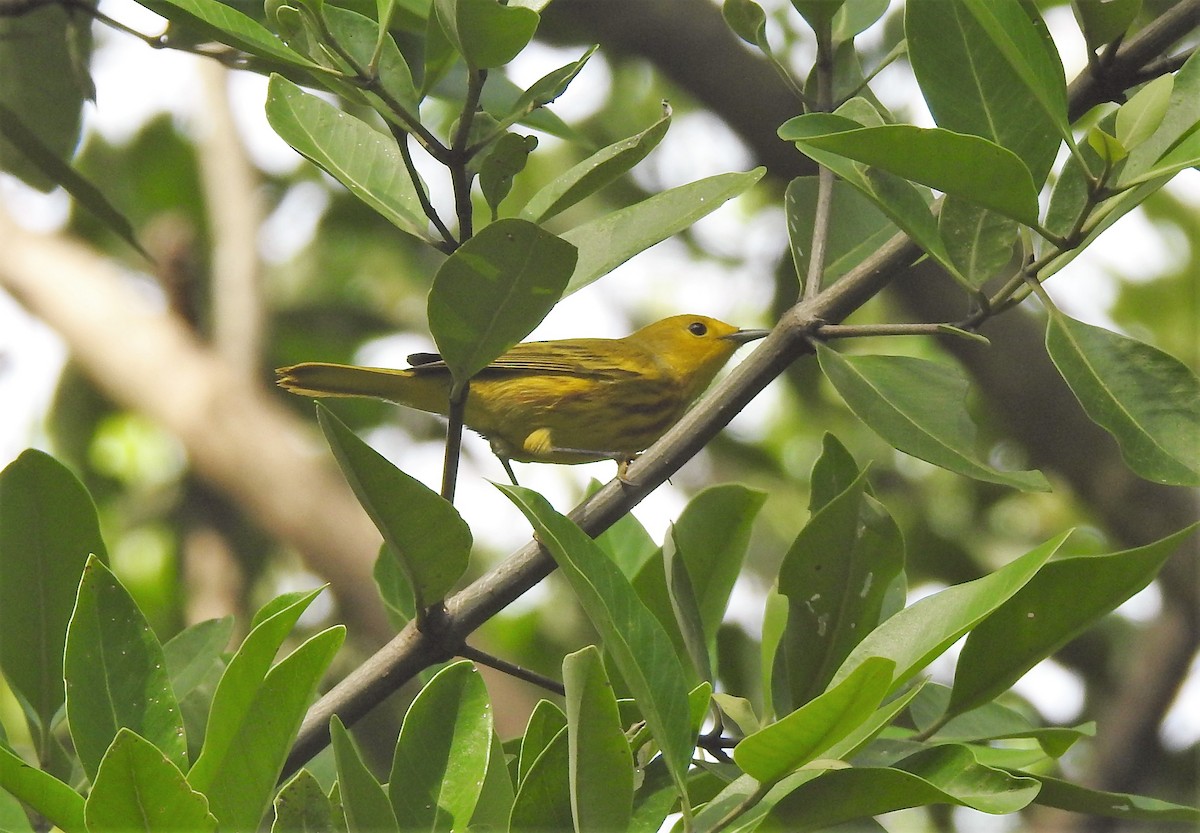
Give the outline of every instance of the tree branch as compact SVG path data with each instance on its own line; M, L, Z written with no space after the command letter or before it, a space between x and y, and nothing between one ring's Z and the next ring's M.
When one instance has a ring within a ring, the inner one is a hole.
M34 234L19 228L0 208L0 285L62 336L76 360L98 387L120 405L146 414L180 439L196 471L239 503L263 528L300 552L311 570L329 580L345 615L360 636L377 645L392 634L371 578L380 538L339 473L323 463L327 458L312 430L202 344L182 321L156 310L129 286L116 265L86 246L59 236Z

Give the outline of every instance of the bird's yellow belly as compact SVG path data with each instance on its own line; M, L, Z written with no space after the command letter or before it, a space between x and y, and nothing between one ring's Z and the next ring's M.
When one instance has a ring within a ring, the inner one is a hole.
M606 459L629 459L653 443L679 418L686 405L671 387L660 380L596 381L562 375L534 375L476 380L472 382L465 418L467 425L489 439L498 455L523 462L580 463Z

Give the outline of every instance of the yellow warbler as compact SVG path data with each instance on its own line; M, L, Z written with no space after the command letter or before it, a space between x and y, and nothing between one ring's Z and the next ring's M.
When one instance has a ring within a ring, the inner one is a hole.
M585 338L521 343L502 355L471 380L463 422L486 438L512 477L508 461L574 463L613 459L625 464L660 437L677 421L741 344L767 335L766 330L743 330L700 314L668 317L620 339ZM437 354L413 354L410 369L383 369L321 363L305 363L279 369L278 385L298 395L378 398L446 416L452 375Z

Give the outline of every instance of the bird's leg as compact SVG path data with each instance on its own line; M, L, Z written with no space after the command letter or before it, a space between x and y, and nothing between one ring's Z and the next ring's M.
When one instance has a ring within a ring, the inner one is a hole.
M503 467L511 481L512 485L516 486L520 485L511 466L510 460L507 457L497 454L497 458Z

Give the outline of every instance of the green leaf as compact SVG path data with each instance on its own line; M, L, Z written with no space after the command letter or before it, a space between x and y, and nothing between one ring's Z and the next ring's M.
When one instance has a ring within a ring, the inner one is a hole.
M560 299L578 259L575 246L527 221L510 217L489 225L455 251L439 268L428 296L428 315L430 331L457 384L462 384L529 334Z
M959 805L995 814L1013 813L1028 805L1038 793L1038 783L1031 778L1015 776L977 763L966 747L942 746L901 761L896 767L873 767L834 769L808 781L782 799L773 809L772 815L790 831L810 831L905 808L937 804Z
M270 664L301 613L321 591L315 590L303 595L257 624L230 661L214 693L203 749L188 775L191 785L209 797L211 811L224 829L251 829L257 827L273 796L274 786L316 685L344 638L344 627L331 628L312 637L272 668Z
M837 44L849 41L879 20L888 9L889 0L848 0L838 10L833 19L832 26L833 43Z
M21 634L20 639L0 638L0 667L7 683L28 707L39 725L30 729L39 750L49 741L50 726L65 697L62 661L69 622L81 577L90 552L106 561L107 557L94 504L85 487L66 467L42 451L25 450L0 473L0 597L0 634Z
M1166 560L1199 525L1194 525L1146 546L1113 554L1072 557L1046 564L1035 576L969 634L957 664L955 682L947 714L959 715L990 700L1009 688L1027 671L1150 583ZM1077 589L1086 586L1087 594L1078 594Z
M260 23L231 6L218 0L139 0L140 4L176 24L184 24L189 28L197 29L203 42L205 37L267 60L302 69L318 69L319 65L288 47Z
M963 198L949 194L944 201L938 218L939 230L949 255L973 286L982 287L985 282L997 276L1003 268L1015 262L1014 247L1018 240L1019 228L1015 221Z
M811 514L815 514L831 501L844 492L859 478L860 470L852 454L838 438L830 432L826 432L822 439L822 452L814 464L810 478L809 500L808 509ZM868 481L864 485L864 491L869 491L870 485Z
M68 163L80 139L82 109L85 99L95 99L95 90L87 70L92 50L91 18L51 3L40 8L31 5L0 17L0 170L13 174L32 187L46 192L65 182L61 174L70 171ZM75 173L76 182L84 181Z
M814 134L809 128L810 123L823 126L830 117L818 114L819 122L810 122L810 115L792 118L780 128L780 137L794 142L806 153L811 148L830 152L889 172L901 177L971 201L1028 225L1038 222L1038 194L1028 168L1013 152L987 139L940 128L922 128L910 125L887 125Z
M883 656L896 661L897 671L894 686L904 682L951 646L956 640L976 626L1025 585L1057 550L1069 535L1068 531L1030 551L994 572L969 582L953 586L927 597L900 611L885 621L858 644L833 677L833 685L844 679L868 657Z
M480 188L495 220L499 206L511 190L514 177L524 169L529 156L539 143L536 136L523 136L513 133L506 133L497 140L483 161L479 171Z
M788 613L782 638L773 658L772 691L776 711L801 707L825 690L833 675L855 646L878 625L887 589L903 569L904 555L900 530L883 507L865 494L866 473L860 474L843 492L819 509L799 534L780 565L776 589L788 600Z
M28 165L28 170L21 174L28 181L34 171L45 177L49 183L63 187L77 203L89 211L94 217L148 260L153 260L138 241L131 223L104 195L99 189L47 147L37 135L25 125L17 115L0 102L0 139L6 140L19 157L9 169L19 170ZM0 140L0 168L6 165L3 159L7 146ZM5 18L0 18L1 27Z
M550 104L562 95L580 72L597 49L598 45L593 45L577 60L545 74L520 95L514 108L517 113L525 114Z
M765 51L767 46L766 29L766 15L761 6L751 0L724 0L722 7L722 15L729 28L741 39L752 46L756 46Z
M181 700L202 682L219 660L229 642L234 627L234 617L229 615L219 619L213 619L200 622L186 628L163 645L163 653L172 688L177 698Z
M948 720L944 718L951 699L951 689L928 682L919 696L913 700L909 712L918 731L925 732L935 728L930 740L939 742L982 743L1003 739L1029 738L1038 742L1045 754L1055 758L1061 757L1081 738L1095 736L1095 723L1089 723L1076 727L1043 727L1033 724L1027 716L996 701L989 702Z
M1037 17L1035 8L1017 0L962 0L962 4L982 28L994 52L1019 81L1019 89L1035 102L1064 139L1070 140L1070 126L1067 119L1067 93L1063 66L1044 21Z
M621 723L615 695L604 669L599 650L593 645L563 658L563 679L566 690L571 805L575 832L596 831L600 833L626 829L631 818L634 787L633 757Z
M171 831L216 831L217 821L208 811L208 802L204 795L192 789L177 765L151 742L127 728L121 728L103 758L86 802L85 815L89 833L121 833Z
M473 813L470 820L469 829L475 831L506 830L514 802L514 788L503 745L494 732L489 751L486 775Z
M860 124L842 116L818 113L793 118L779 127L778 134L786 140L796 141L799 149L819 164L829 169L864 195L901 229L954 277L966 286L971 286L966 278L958 274L957 267L947 253L937 228L937 222L930 210L927 197L909 181L889 172L870 168L838 154L802 142L807 135L826 135L832 132L862 129Z
M1028 166L1035 186L1042 186L1052 166L1066 125L1065 93L1061 69L1043 32L1013 0L994 2L996 13L1020 32L1014 36L1030 54L1028 60L1010 59L1005 45L998 43L994 33L965 2L946 3L941 0L915 0L905 4L905 30L910 62L935 121L941 128L980 136L1012 151ZM1046 97L1055 101L1052 114L1044 107L1030 107L1031 94L1025 94L1030 82L1046 90ZM1033 63L1044 77L1034 83Z
M1075 0L1071 4L1072 8L1084 34L1088 49L1093 52L1126 33L1142 8L1142 0L1104 0L1100 2L1093 0Z
M417 607L412 584L405 571L406 568L402 557L385 542L381 547L373 569L373 577L393 628L398 631L416 616Z
M612 212L573 228L560 236L574 245L579 249L578 259L565 294L570 294L593 282L640 252L688 227L732 198L745 192L765 174L765 168L757 168L749 172L720 174L659 193L629 207Z
M67 785L50 774L30 765L17 755L4 743L0 741L0 788L18 799L66 833L86 833L84 798Z
M822 285L826 286L849 271L878 249L899 230L877 206L856 188L842 179L833 181L830 223ZM819 179L814 176L793 179L785 191L785 207L791 251L798 275L803 279L808 274Z
M618 565L624 575L632 581L639 572L659 551L659 547L643 526L633 514L627 513L594 540L610 559Z
M1200 53L1194 52L1174 75L1166 113L1152 135L1133 149L1118 178L1119 185L1138 179L1153 179L1146 173L1156 167L1159 160L1196 134L1200 118Z
M975 458L975 430L965 407L968 382L957 366L902 356L844 356L818 343L817 352L822 370L853 412L874 431L899 450L951 471L976 479L1031 491L1048 491L1050 487L1043 475L1036 471L1000 471Z
M819 31L823 27L831 24L834 18L845 2L845 0L791 0L793 6L815 31Z
M306 769L302 769L283 785L273 802L274 818L270 833L308 833L312 831L331 831L335 829L334 812L331 802L314 776ZM371 829L382 830L382 826Z
M464 830L472 815L487 771L493 730L491 707L483 680L472 663L461 660L439 671L420 692L407 711L396 747L389 780L389 797L401 829Z
M335 714L330 721L330 733L338 775L338 788L341 796L347 831L351 833L384 833L400 829L390 800L385 789L373 776L363 760L352 739L339 718Z
M4 790L0 788L0 828L8 833L36 833L23 805L19 800Z
M570 782L570 761L568 731L564 726L544 748L530 767L516 793L509 821L509 829L515 831L544 831L551 833L573 830Z
M1035 800L1037 804L1088 815L1109 817L1132 821L1200 823L1200 809L1176 804L1149 797L1096 790L1043 774L1022 772L1021 775L1031 776L1040 783L1041 788Z
M422 610L445 597L467 569L473 539L469 528L452 504L417 480L404 473L363 441L327 408L318 405L318 421L351 488L379 530L391 552L395 554L412 588L417 609Z
M517 216L532 222L542 222L562 212L621 176L647 156L665 135L670 123L669 113L645 130L605 147L556 177L532 196Z
M161 645L133 599L97 557L91 556L84 568L76 604L68 629L64 657L67 715L75 748L85 772L95 782L102 759L121 728L128 728L142 736L179 769L187 768L186 741L178 703L170 684Z
M895 664L891 659L870 656L839 684L778 721L743 739L734 749L734 759L745 772L764 783L772 782L816 759L866 721L877 709L891 688Z
M318 97L303 91L298 86L279 75L272 75L268 87L266 111L268 121L284 141L343 184L349 191L398 228L422 240L429 240L428 222L395 140Z
M390 101L398 103L409 114L415 117L419 114L419 102L409 66L390 34L375 21L368 17L330 3L321 5L321 13L330 31L342 49L346 51L360 68L366 69L374 55L381 33L383 45L376 68L378 83L387 94ZM381 114L391 119L389 103L373 93L367 93L367 98L373 102Z
M569 519L555 511L541 495L522 487L497 485L529 519L538 536L563 571L593 625L597 628L606 650L629 687L680 791L686 795L686 776L694 746L684 671L667 634L654 616L640 600L618 568L607 559L597 545Z
M521 743L518 764L518 783L522 782L542 752L567 725L567 717L559 707L547 700L539 700L530 715Z
M667 605L679 635L679 641L676 645L682 663L686 666L690 664L697 674L689 683L713 680L712 662L708 643L704 636L699 606L688 566L680 554L676 545L673 529L669 529L665 537L661 558L663 581ZM634 584L639 596L656 615L674 642L672 630L639 584Z
M531 9L518 6L505 6L495 0L433 0L437 17L450 41L473 69L488 69L506 64L519 54L533 37L540 19L539 15Z
M1048 323L1046 342L1049 355L1089 417L1116 438L1124 461L1137 475L1155 482L1176 485L1200 485L1200 443L1195 442L1200 425L1200 380L1192 370L1175 358L1147 344L1073 319L1055 310Z
M767 496L765 492L737 484L722 484L705 489L691 499L673 526L672 533L677 555L686 564L697 603L706 644L713 648L734 585L741 572L754 521Z
M1126 149L1132 149L1150 137L1162 123L1167 111L1174 84L1174 76L1167 74L1154 79L1144 86L1116 112L1116 138Z

